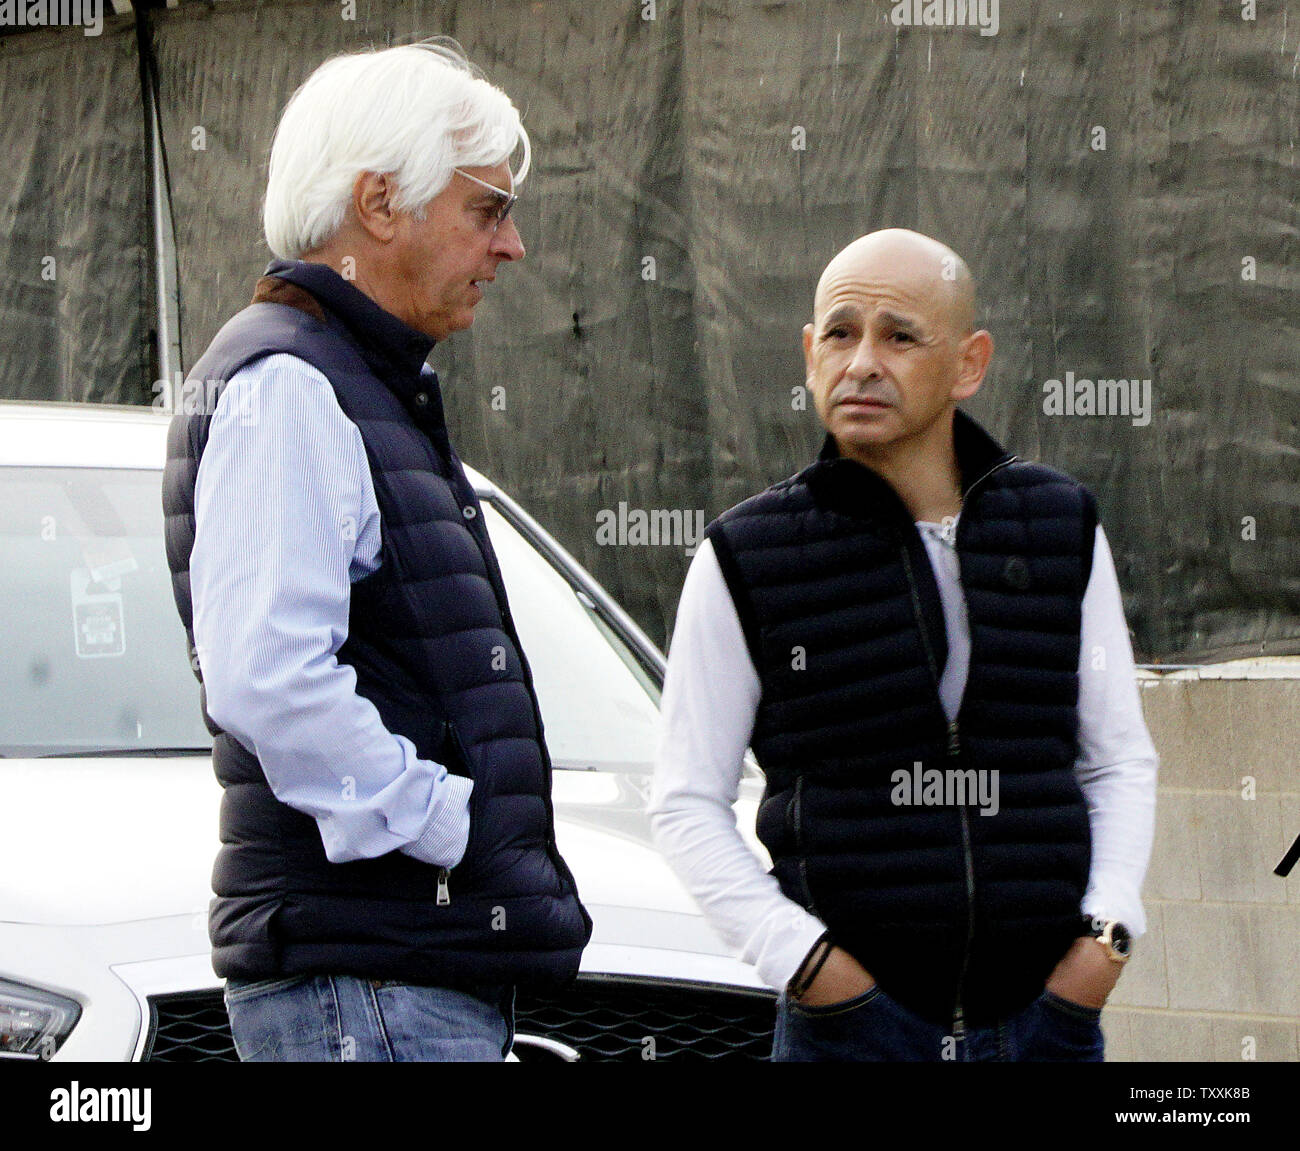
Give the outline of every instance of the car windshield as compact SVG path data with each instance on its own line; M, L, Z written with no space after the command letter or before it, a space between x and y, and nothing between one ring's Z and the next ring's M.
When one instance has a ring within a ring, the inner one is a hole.
M511 608L525 656L532 671L543 717L547 747L556 766L586 769L648 768L654 760L659 691L625 643L600 618L587 596L578 594L542 554L515 529L490 502L485 502L486 521L507 587Z
M184 635L174 604L162 533L161 473L156 470L0 467L0 552L4 584L0 608L0 756L206 752L211 742L200 715L198 686L188 664ZM558 766L591 769L647 765L652 761L658 690L635 656L582 595L488 502L485 511L523 647L534 675L551 755Z

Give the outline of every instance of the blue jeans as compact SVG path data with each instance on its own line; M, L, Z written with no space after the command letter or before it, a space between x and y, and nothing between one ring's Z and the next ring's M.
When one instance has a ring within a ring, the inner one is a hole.
M513 987L483 986L470 991L348 976L311 975L256 981L228 980L224 995L236 1048L241 1061L298 1062L393 1062L398 1061L501 1062L509 1052L514 1036Z
M861 995L841 1003L818 1007L796 1005L783 992L778 1001L772 1060L776 1062L827 1061L925 1062L929 1061L1102 1062L1104 1051L1099 1010L1067 1001L1045 990L1026 1010L995 1026L968 1030L964 1038L955 1041L949 1029L918 1018L889 997L877 984Z

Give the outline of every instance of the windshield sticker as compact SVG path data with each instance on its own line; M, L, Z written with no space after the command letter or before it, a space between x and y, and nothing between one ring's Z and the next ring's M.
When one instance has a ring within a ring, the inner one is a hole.
M71 573L71 586L76 653L79 658L122 657L125 652L122 594L104 590L104 584L92 583L89 568L76 568Z

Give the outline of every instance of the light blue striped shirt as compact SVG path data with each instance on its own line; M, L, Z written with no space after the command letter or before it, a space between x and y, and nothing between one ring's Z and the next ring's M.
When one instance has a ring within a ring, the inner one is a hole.
M328 859L335 863L373 857L398 850L429 864L452 867L463 857L469 833L468 801L473 782L419 756L411 741L386 729L374 704L357 693L355 671L335 658L347 635L351 584L379 568L381 518L360 430L344 414L325 375L297 357L278 353L248 366L232 376L215 410L195 482L196 538L190 562L195 641L212 720L256 754L276 798L316 819Z

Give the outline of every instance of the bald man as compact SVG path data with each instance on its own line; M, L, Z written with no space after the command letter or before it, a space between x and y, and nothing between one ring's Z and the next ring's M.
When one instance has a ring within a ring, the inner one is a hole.
M980 389L994 348L989 332L975 329L975 287L964 261L939 241L893 228L856 239L829 263L816 288L813 319L802 331L808 385L827 438L815 463L718 517L693 560L680 601L663 696L663 730L651 806L656 840L717 930L778 994L773 1060L1101 1061L1101 1011L1144 927L1140 890L1152 843L1156 755L1144 725L1113 561L1090 492L1065 474L1012 456L957 405ZM748 746L767 777L755 830L773 865L769 874L739 833L733 812Z

